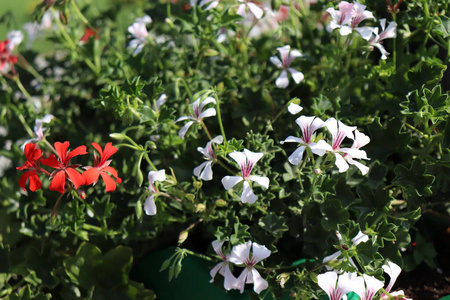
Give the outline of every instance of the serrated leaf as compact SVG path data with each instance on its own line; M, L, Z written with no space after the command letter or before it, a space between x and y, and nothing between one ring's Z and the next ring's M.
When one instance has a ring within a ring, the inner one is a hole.
M421 160L417 158L413 161L411 166L409 169L401 164L397 165L394 170L396 177L394 178L393 183L400 186L404 189L406 193L405 197L421 196L427 196L432 195L431 186L434 181L435 177L433 175L427 174L427 168L426 164L422 164Z
M278 239L282 237L284 232L288 230L289 229L287 225L284 223L286 223L286 219L282 216L278 216L272 213L268 213L264 218L260 219L258 223L263 229L271 234Z

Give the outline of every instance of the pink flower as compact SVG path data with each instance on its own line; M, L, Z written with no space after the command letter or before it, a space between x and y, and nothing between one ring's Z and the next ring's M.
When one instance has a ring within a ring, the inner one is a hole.
M346 161L340 153L341 151L340 146L343 141L345 137L353 139L353 131L357 128L353 126L348 126L339 121L334 118L331 118L324 122L326 126L332 135L332 145L328 150L334 153L336 159L335 164L338 168L340 173L344 172L350 167Z
M371 39L369 41L369 45L371 45L373 50L373 46L379 49L382 55L381 59L386 59L389 54L386 50L382 44L384 39L390 38L394 38L396 37L396 33L397 23L395 22L390 22L390 23L386 29L386 19L380 19L380 24L382 32L378 35L378 28L373 29L373 35Z
M365 151L359 149L364 146L370 142L370 138L366 135L362 133L355 129L354 134L354 140L353 144L351 148L341 148L340 150L344 153L343 157L347 163L351 165L355 165L361 172L364 175L368 173L369 169L368 167L353 159L362 159L369 160Z
M262 8L261 8L256 4L248 0L238 0L238 2L243 3L239 5L237 12L238 15L245 16L247 13L247 9L254 15L256 19L260 19L263 16L264 12Z

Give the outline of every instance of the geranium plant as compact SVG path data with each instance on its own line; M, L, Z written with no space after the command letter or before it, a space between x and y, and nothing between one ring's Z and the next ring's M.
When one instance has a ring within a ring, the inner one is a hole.
M129 274L144 256L168 246L176 246L175 252L161 267L161 275L174 279L183 269L183 259L189 254L211 262L210 280L223 294L234 289L260 299L411 299L409 294L393 285L401 271L410 271L423 262L433 267L439 263L430 232L440 232L447 228L450 205L447 200L450 159L450 104L447 67L450 53L449 8L447 1L383 1L235 1L115 1L107 4L89 0L43 1L36 7L31 21L0 39L1 106L0 111L0 192L1 196L0 253L5 265L1 267L0 299L154 299L158 293ZM426 222L429 214L444 220L438 225Z

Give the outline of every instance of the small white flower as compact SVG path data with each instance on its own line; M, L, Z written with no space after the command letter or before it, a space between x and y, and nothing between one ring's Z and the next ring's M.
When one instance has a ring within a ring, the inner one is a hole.
M340 173L347 171L349 167L348 163L346 161L340 153L341 151L340 146L345 137L352 139L354 138L353 131L357 128L354 126L348 126L339 121L334 118L331 118L324 122L326 126L332 135L332 145L328 150L334 153L336 159L335 164L338 168Z
M15 48L17 46L22 42L24 38L24 34L19 30L14 30L7 33L7 38L9 41L9 43L7 45L7 50L10 52L12 52Z
M256 19L260 19L263 15L264 14L264 10L254 3L248 0L239 0L237 1L243 4L240 4L236 13L244 17L247 15L247 9L253 14Z
M236 284L236 289L239 289L242 294L246 283L254 283L254 291L258 294L263 290L268 287L268 282L264 279L261 276L257 270L254 266L259 262L264 259L270 256L271 251L267 249L264 245L260 245L250 241L245 242L247 243L234 246L231 252L231 254L228 260L233 263L239 265L245 265L245 268L237 279ZM250 249L252 249L252 253L250 255Z
M294 115L297 114L303 110L303 107L299 105L294 103L290 103L290 104L287 109L288 109L289 112Z
M195 123L195 122L200 123L203 121L203 118L214 116L217 114L215 108L209 108L204 111L203 110L207 104L216 104L216 100L212 97L208 97L200 102L201 98L198 99L192 104L193 116L183 116L177 119L175 122L186 120L190 120L181 128L179 132L179 136L183 139L191 125Z
M257 196L253 192L251 187L249 181L255 182L267 189L269 185L269 178L262 176L250 175L253 168L256 163L263 155L263 153L257 153L244 149L243 152L237 152L235 151L229 154L239 165L241 170L241 176L225 176L222 180L222 184L227 191L243 180L243 191L241 197L241 202L253 204L257 200Z
M288 159L291 164L297 165L301 162L303 158L303 154L308 146L315 155L323 156L330 147L323 139L317 142L313 142L313 136L315 131L320 128L325 126L325 122L320 119L313 116L308 117L306 116L302 116L297 118L296 122L299 126L302 132L303 138L300 138L292 136L287 137L281 144L283 144L286 142L296 142L301 145L290 155Z
M128 27L128 31L133 39L129 43L127 49L133 50L133 55L136 55L140 53L145 45L148 41L149 34L147 30L146 25L152 22L151 16L146 15L141 18L137 18L133 24Z
M160 191L156 188L155 181L162 181L166 180L165 170L163 169L162 169L158 171L151 171L148 173L149 189L150 194L147 198L144 204L144 209L146 214L149 215L156 215L157 211L157 210L154 199Z
M344 153L343 157L349 164L354 165L360 170L363 175L367 174L370 168L353 159L362 159L369 160L365 151L359 149L364 146L370 142L370 138L366 135L362 133L355 129L354 134L354 140L353 144L351 148L341 148L340 150Z
M217 273L221 274L224 278L224 287L226 290L235 289L237 288L237 280L231 272L230 267L230 261L229 263L230 254L225 255L222 251L222 246L224 242L216 240L212 242L212 244L214 250L217 254L223 261L217 264L210 272L211 278L210 283L214 282L214 279Z
M334 271L330 271L317 276L318 284L327 294L330 300L340 300L348 293L355 290L355 283L354 285L355 274L351 273L346 273L339 275Z
M291 63L296 57L300 57L303 55L297 50L291 50L289 45L285 45L287 46L277 48L281 56L281 60L275 56L270 57L270 61L279 68L283 69L276 81L276 86L280 88L286 88L289 84L289 80L287 74L288 70L292 77L297 84L301 82L304 78L303 73L294 69L289 67Z
M373 29L373 35L371 39L369 41L369 45L370 45L379 49L382 55L381 59L386 59L389 54L386 50L382 44L384 39L390 38L394 38L396 37L396 33L397 23L395 22L390 22L390 23L386 29L386 19L380 19L380 24L382 32L378 35L378 28Z
M41 141L44 137L44 131L47 129L43 127L44 122L45 123L50 123L54 118L55 117L51 114L47 114L41 119L36 119L35 121L34 132L37 138L33 138L25 141L21 146L22 151L23 151L26 144L32 142L37 142Z
M221 144L223 141L223 137L220 135L208 142L205 148L199 147L196 149L201 153L202 153L204 157L207 161L202 163L193 170L194 175L198 177L198 179L201 179L207 181L212 180L213 177L212 166L216 159L212 145L213 143L217 144Z

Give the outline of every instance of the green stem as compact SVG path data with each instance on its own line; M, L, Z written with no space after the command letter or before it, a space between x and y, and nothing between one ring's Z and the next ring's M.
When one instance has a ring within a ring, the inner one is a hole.
M157 171L157 169L149 157L147 152L144 152L144 158L145 158L147 162L154 171Z
M217 159L217 160L214 161L216 162L229 172L231 174L235 174L237 173L233 171L226 165L221 161Z
M221 115L220 104L217 94L214 94L214 97L216 101L216 111L218 119L220 130L224 141L223 141L225 146L227 143L227 141L225 133L223 124Z
M51 216L54 218L56 218L57 214L56 211L59 204L62 198L65 193L62 193L57 200L52 211Z
M19 75L17 75L13 77L16 84L20 90L29 101L32 102L33 100L31 96L26 89L25 89L20 80Z
M212 140L212 137L207 127L203 121L200 121L200 123L202 127L205 131L209 139Z

